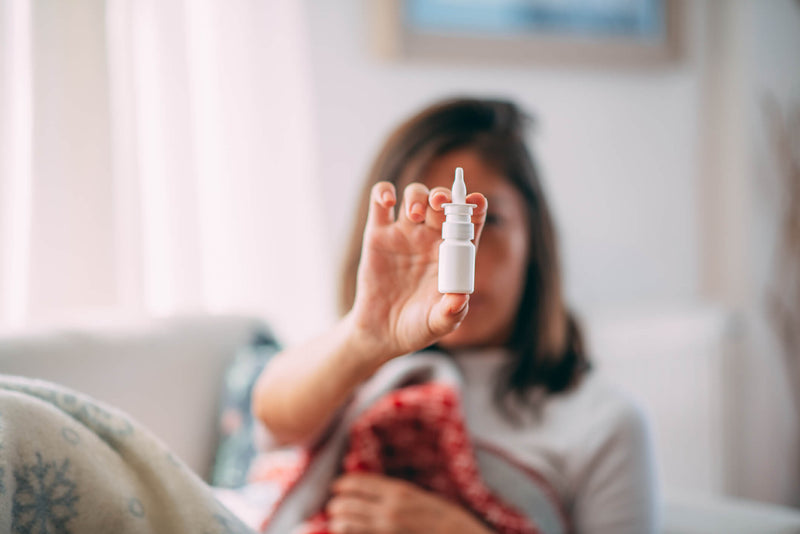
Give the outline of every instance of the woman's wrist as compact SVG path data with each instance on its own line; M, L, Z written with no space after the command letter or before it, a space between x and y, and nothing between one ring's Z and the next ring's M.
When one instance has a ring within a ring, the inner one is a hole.
M356 316L351 312L341 319L339 326L343 335L345 351L365 378L369 377L382 365L399 354L395 354L385 342L363 328L358 322Z

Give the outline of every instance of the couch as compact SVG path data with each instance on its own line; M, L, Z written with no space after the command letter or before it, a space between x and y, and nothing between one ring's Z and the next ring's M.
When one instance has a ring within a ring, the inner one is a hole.
M122 409L147 426L193 469L207 480L213 463L217 441L217 412L225 367L239 348L247 345L265 326L259 319L245 316L201 315L134 321L109 321L99 324L0 333L0 373L33 377L54 381L87 393ZM742 533L777 534L800 533L800 513L789 509L714 495L702 490L695 494L681 489L676 493L667 488L663 505L661 533L666 534L695 534ZM591 337L608 350L614 338L613 329L599 321L599 328L608 330L608 334L594 330Z

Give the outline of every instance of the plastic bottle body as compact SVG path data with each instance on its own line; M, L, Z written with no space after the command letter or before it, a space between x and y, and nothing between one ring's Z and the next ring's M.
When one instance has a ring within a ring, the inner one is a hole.
M439 254L438 289L440 293L452 293L471 294L474 290L474 284L475 246L469 239L444 239L439 248Z
M445 219L442 225L442 235L443 241L439 246L438 289L440 293L449 293L472 294L474 289L475 253L476 249L472 241L474 237L474 226L471 220L472 212L476 205L466 203L466 187L463 176L463 168L457 167L455 174L455 178L452 190L452 202L443 204Z

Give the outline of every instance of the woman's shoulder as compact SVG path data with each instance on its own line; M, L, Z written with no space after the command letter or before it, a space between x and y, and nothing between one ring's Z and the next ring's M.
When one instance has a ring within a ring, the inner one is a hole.
M553 395L548 404L548 409L553 415L582 421L585 433L598 437L602 435L619 438L638 439L649 432L647 419L641 403L607 378L591 370L576 387L566 392Z
M646 414L640 403L604 376L591 373L577 389L563 399L566 404L573 403L572 409L584 417L584 424L565 449L568 460L565 464L566 487L575 511L574 519L579 530L592 530L591 526L608 521L630 525L635 532L652 532L656 514L656 499L657 489L655 459L650 427Z

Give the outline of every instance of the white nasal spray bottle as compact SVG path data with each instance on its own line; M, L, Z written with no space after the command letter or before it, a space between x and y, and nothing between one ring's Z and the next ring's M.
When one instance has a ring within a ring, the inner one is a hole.
M463 175L463 169L459 166L455 171L455 178L452 188L452 202L443 204L446 219L442 226L442 242L439 249L438 292L443 293L451 293L472 294L474 289L475 245L471 242L474 237L474 226L471 221L472 211L478 205L466 203L466 188Z

